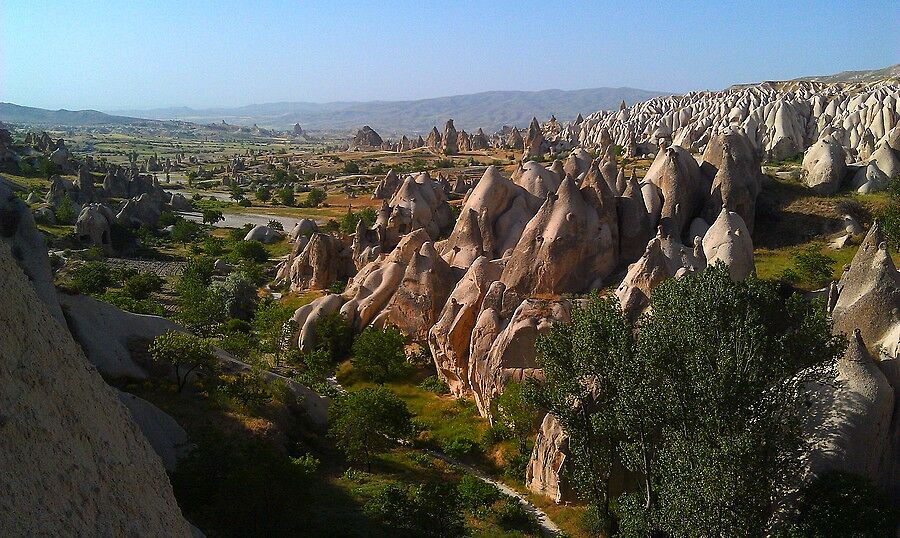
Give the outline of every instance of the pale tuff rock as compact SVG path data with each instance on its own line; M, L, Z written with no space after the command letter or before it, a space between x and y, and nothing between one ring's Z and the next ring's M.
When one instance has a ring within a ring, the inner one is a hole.
M557 191L562 179L555 171L546 169L538 162L530 161L525 163L522 167L521 173L512 180L538 199L542 200L546 199L547 195Z
M633 144L637 152L648 151L662 140L671 141L693 152L702 152L712 137L733 127L740 127L747 135L756 154L767 159L777 160L795 156L828 134L833 134L851 155L867 158L865 153L874 141L886 139L899 121L900 85L895 81L838 84L804 81L774 83L766 82L754 85L735 87L719 92L699 92L654 98L619 111L602 111L589 115L573 134L571 141L587 148L607 146L610 141L627 149Z
M60 323L64 323L63 313L57 299L45 241L35 225L34 218L26 204L18 198L6 180L0 177L0 242L5 243L11 250L16 262L28 278L39 298L44 302L52 316Z
M288 239L295 242L299 236L309 236L318 231L318 225L312 219L300 219L288 234Z
M614 197L608 206L598 207L592 203L590 192L581 193L572 178L568 177L562 183L556 193L550 193L539 211L526 226L504 270L501 280L509 288L520 294L580 292L595 288L613 271L617 263L618 237Z
M653 227L650 221L651 217L645 205L641 189L635 177L631 176L623 193L617 200L616 204L618 216L619 244L619 258L621 264L630 264L641 257L649 240L653 237Z
M284 237L284 232L265 225L257 225L247 232L244 238L245 241L258 241L267 244L275 243L281 241Z
M435 125L430 132L425 141L425 146L433 150L440 150L442 142L442 136Z
M413 176L407 176L388 204L390 212L384 225L388 247L395 245L399 237L419 229L424 229L432 240L436 240L441 234L450 229L453 224L453 217L443 188L429 176L426 171ZM378 221L383 221L380 214Z
M540 200L510 180L503 177L495 166L489 166L480 180L467 197L461 209L461 214L448 240L440 244L440 250L445 260L453 267L468 268L475 259L483 255L492 260L503 256L516 245L526 225L538 210Z
M450 295L437 321L429 331L428 342L439 375L448 385L452 393L457 396L461 396L468 392L468 370L471 335L476 323L482 302L491 284L498 279L502 271L502 262L490 260L482 256L473 261Z
M837 469L868 477L876 484L890 488L897 488L897 480L891 474L897 464L892 458L898 432L896 424L892 425L892 417L895 412L896 387L892 387L880 366L870 354L860 334L857 330L851 337L846 353L836 364L837 375L834 384L820 386L816 394L815 405L811 411L807 428L813 444L809 459L809 469L815 476L832 469Z
M116 395L90 365L64 326L54 320L16 263L7 244L0 245L0 284L5 300L0 312L0 355L0 407L3 411L0 486L0 536L70 535L79 536L191 536L191 528L180 512L161 462Z
M832 312L835 330L849 334L856 329L861 330L861 336L869 345L882 347L886 353L893 355L898 352L898 340L900 340L900 276L887 250L879 225L875 222L861 244L849 267L842 276L838 284L839 293Z
M547 333L554 322L569 322L571 307L568 301L549 301L537 299L524 299L509 318L503 311L502 297L499 293L495 295L500 300L488 301L492 294L489 292L484 300L482 310L472 334L471 352L469 364L469 383L480 413L486 417L492 414L491 400L501 393L509 382L522 382L527 376L540 378L541 373L536 356L535 345L538 335ZM478 352L487 347L487 353Z
M381 199L388 200L392 198L401 185L401 178L391 169L379 182L373 194L373 199Z
M351 258L351 251L337 238L328 234L314 233L308 240L306 236L299 236L295 242L291 253L278 270L276 281L284 281L288 282L292 291L299 291L309 289L325 289L338 280L344 280L353 274L354 268Z
M135 362L129 347L140 341L148 342L157 336L173 330L184 331L177 324L163 317L131 313L85 295L74 295L57 292L58 301L64 310L68 327L82 348L89 361L104 375L112 377L127 377L145 380L147 373L143 367Z
M353 140L353 145L360 147L369 147L378 148L382 146L383 142L382 138L369 126L367 125L358 130Z
M314 350L316 346L316 333L315 329L318 321L323 315L338 312L344 301L340 295L335 294L331 294L317 299L312 302L297 309L293 315L292 320L296 325L296 332L294 336L299 348L303 352L310 352Z
M455 155L459 153L460 149L459 147L458 134L454 126L452 119L448 119L445 125L444 135L441 139L442 154L447 155Z
M658 187L662 200L662 206L660 212L660 222L667 234L671 234L678 238L683 236L692 219L702 207L710 189L702 175L696 160L687 150L678 146L672 146L658 154L643 180Z
M752 240L750 233L739 213L729 211L723 207L718 217L705 234L702 240L703 251L708 265L712 266L719 261L727 266L731 278L736 281L742 280L755 271Z
M740 215L749 230L753 231L756 209L756 200L761 189L763 180L760 161L746 135L736 129L731 129L712 137L705 150L700 168L712 186L705 213L707 220L713 221L723 207Z
M692 249L686 247L673 238L665 236L660 232L647 245L643 256L628 268L625 278L616 290L616 295L626 315L631 319L635 319L648 307L652 290L666 279L676 277L691 272L703 270L706 266L702 248L698 245Z
M565 174L571 175L576 178L587 171L592 161L591 156L582 148L578 148L569 155L563 167L564 173L563 178Z
M881 171L889 178L900 177L900 150L892 149L888 144L881 144L874 152L871 157Z
M551 414L547 413L544 418L535 440L531 456L526 471L525 484L528 489L538 494L543 495L558 503L568 502L576 500L575 491L567 479L564 470L569 457L568 448L568 437L558 420Z
M876 162L872 161L867 165L859 168L852 179L851 187L859 193L868 194L883 191L888 187L890 179L881 171Z
M839 143L829 136L820 140L809 149L804 156L802 164L804 183L819 194L828 195L835 193L840 187L847 172L845 151Z
M519 150L524 150L524 140L518 128L514 127L511 131L505 142L506 147L510 149Z
M171 473L175 471L178 461L188 454L190 450L187 433L173 418L150 403L134 395L117 390L117 396L128 410L131 417L140 429L142 433L161 460L166 471Z
M524 152L523 159L541 156L545 150L545 141L541 127L536 118L533 118L530 124L524 139Z

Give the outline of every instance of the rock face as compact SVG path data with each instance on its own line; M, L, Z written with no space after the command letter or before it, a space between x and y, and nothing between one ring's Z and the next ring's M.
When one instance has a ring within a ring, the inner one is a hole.
M142 380L148 376L142 366L133 361L129 346L137 342L150 340L170 330L184 330L168 319L157 316L137 314L125 311L109 304L84 295L71 295L61 292L57 294L59 303L65 312L66 322L90 362L104 375L112 377L128 377Z
M0 486L0 536L68 535L77 536L191 536L191 528L181 514L161 462L116 395L91 366L64 327L56 321L15 262L8 244L0 244L0 288L2 292L0 316L0 365L0 407L3 411Z
M568 438L558 420L552 414L546 414L536 437L529 464L526 469L525 485L530 490L538 494L548 497L557 503L561 503L575 500L576 496L563 471L568 457Z
M802 163L804 183L821 195L829 195L835 193L840 188L847 171L846 164L846 155L841 145L829 136L815 143L805 154Z
M644 180L658 188L662 199L662 205L660 215L660 223L667 234L671 234L678 238L682 238L690 222L702 207L709 188L705 186L698 164L688 151L678 146L672 146L659 153L645 176Z
M640 258L644 251L648 242L653 236L653 227L650 220L651 217L646 207L640 186L633 175L628 181L623 194L618 198L616 203L618 218L620 263L629 264Z
M479 182L467 197L461 209L460 217L457 221L449 238L441 247L441 252L449 264L455 267L467 268L479 257L483 255L493 259L503 256L516 245L526 225L536 212L541 201L532 195L528 191L502 176L496 166L489 166Z
M452 393L458 396L466 393L468 389L468 379L469 357L471 336L480 312L482 303L492 283L498 279L502 271L502 263L489 261L485 256L476 258L451 293L437 321L430 330L428 336L428 343L440 376L448 385Z
M9 247L19 266L29 279L38 296L44 303L53 317L60 323L64 323L63 313L57 300L46 244L36 226L32 215L26 204L19 199L5 179L0 178L0 240Z
M89 241L91 244L100 246L108 249L112 249L111 236L111 227L115 217L112 212L107 206L97 203L93 203L84 206L79 214L75 226L75 233L83 240Z
M535 116L530 124L525 138L524 139L524 159L541 156L544 152L544 137L539 123Z
M875 222L860 246L849 267L842 276L838 284L839 293L832 311L835 330L850 334L856 329L860 329L862 338L870 345L883 347L888 354L895 355L898 351L898 339L900 339L900 276L887 250L879 225Z
M351 276L355 269L352 263L350 250L343 245L340 239L330 235L316 232L309 239L301 235L295 241L291 253L279 268L275 280L288 282L291 290L296 291L311 289L326 289L336 281L346 279Z
M118 391L118 398L125 405L134 421L162 461L164 467L167 472L174 472L178 463L190 450L187 433L173 418L148 402L134 395Z
M634 320L647 308L652 290L663 281L686 273L705 269L706 265L701 245L689 250L675 239L665 236L661 231L649 242L642 257L629 267L625 277L615 292L626 316Z
M248 231L244 238L245 241L258 241L267 244L275 243L284 238L284 233L265 225L258 225Z
M382 146L383 142L382 138L369 126L367 125L359 129L353 140L353 145L361 147L379 148Z
M390 215L384 225L389 245L395 245L399 237L419 229L424 229L433 240L437 238L453 226L453 216L443 188L429 176L427 171L414 176L410 175L405 178L388 204L390 208Z
M513 181L538 199L542 200L546 199L548 194L556 192L561 182L562 178L558 173L547 169L538 162L530 161L523 165L520 173L514 175Z
M711 223L723 207L740 215L749 231L753 231L756 209L756 200L761 189L763 180L760 160L746 135L737 129L732 129L712 137L703 155L703 161L700 167L711 186L711 192L706 204L705 217Z
M818 393L817 407L812 410L810 431L813 441L813 449L809 457L809 468L816 475L832 469L838 469L869 477L874 483L894 489L898 486L896 479L889 474L898 462L892 461L897 425L892 426L892 416L895 410L895 391L882 370L867 350L861 334L857 331L851 336L848 348L844 356L836 365L837 375L833 386L822 386Z
M472 336L472 351L469 369L469 382L481 415L490 416L492 399L501 393L510 381L521 382L527 377L541 377L541 372L536 359L535 343L539 334L545 334L554 322L569 322L571 307L568 301L549 301L538 299L525 299L508 318L504 320L503 295L497 287L497 293L487 293ZM477 351L489 349L486 355Z
M752 239L749 231L740 215L723 207L718 217L706 232L702 240L703 251L707 264L711 266L718 262L724 263L728 268L731 278L736 281L743 280L755 270Z
M442 148L442 153L445 155L454 155L458 154L460 149L459 147L458 134L454 126L452 118L446 122L444 133L441 140Z
M373 194L373 199L381 199L388 200L393 197L393 196L401 184L401 178L391 169L379 183L376 188Z
M609 195L611 207L598 207L580 191L571 177L566 177L556 193L550 193L535 217L527 224L507 264L501 279L506 286L523 296L535 293L551 293L580 292L595 288L612 272L618 261L618 237L614 199ZM610 218L601 219L602 212Z

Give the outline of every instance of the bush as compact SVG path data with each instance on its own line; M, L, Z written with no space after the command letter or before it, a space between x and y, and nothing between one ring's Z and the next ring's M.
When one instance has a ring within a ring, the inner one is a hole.
M352 161L346 161L343 166L344 173L351 174L356 174L360 173L360 167L356 162Z
M224 221L224 216L222 212L217 209L202 209L202 220L204 224L208 224L213 225L220 221Z
M412 429L411 421L412 415L404 401L386 387L377 387L346 393L332 402L329 408L329 426L328 435L335 439L337 448L352 462L365 464L367 471L371 471L371 462L374 455L386 451L396 444L396 440L407 437Z
M480 447L477 442L467 437L461 436L457 436L443 442L441 447L444 452L453 457L459 459L463 459L476 454L480 451Z
M336 294L340 294L344 292L347 286L347 282L343 280L337 280L330 285L328 289L330 293Z
M293 189L289 187L286 187L279 190L278 195L281 203L286 206L293 206L295 203L295 198Z
M169 211L162 211L158 220L158 226L162 228L167 227L176 223L179 218L173 212Z
M223 376L217 389L218 393L236 401L250 409L258 409L270 402L275 396L270 385L259 370L254 369L249 371L244 371L234 375Z
M237 201L238 205L242 207L250 207L252 206L252 202L248 199L247 198L243 198Z
M348 211L341 219L339 224L341 232L348 235L355 233L357 225L362 220L364 227L368 228L374 224L376 217L376 211L372 208L365 208L355 212Z
M392 483L384 486L366 503L364 510L378 519L388 528L400 536L431 537L453 537L466 535L465 523L458 497L452 486L446 484L430 483L415 486Z
M180 217L175 224L170 234L170 238L174 241L183 244L191 243L197 240L203 231L200 224Z
M253 359L257 347L252 335L246 333L227 331L217 339L217 345L221 348L242 361L247 362Z
M231 259L236 262L243 260L251 260L257 263L265 263L268 259L268 253L262 243L258 241L252 241L239 240L232 246Z
M221 284L214 284L215 291L222 297L227 312L230 317L248 321L252 319L259 299L255 283L244 272L233 272L227 276Z
M390 327L379 329L370 326L357 336L352 345L352 360L353 367L359 370L367 377L376 383L381 384L401 377L408 371L404 349L404 339L402 335L396 328Z
M317 188L312 188L307 195L302 207L315 208L325 201L326 197L326 193L322 190Z
M318 459L311 454L304 454L302 456L291 458L291 463L298 473L304 476L309 476L315 474L319 468L320 462Z
M259 187L256 191L256 196L258 200L265 202L270 200L272 196L271 190L266 187Z
M471 474L465 474L457 485L457 490L459 498L463 507L475 513L492 505L503 496L500 490L495 486L482 480Z
M73 270L70 275L70 284L78 293L94 295L105 292L114 282L111 269L105 262L86 262Z
M72 201L66 193L60 201L55 210L55 216L58 224L63 224L70 225L75 223L77 216L74 205Z
M213 236L209 236L204 239L203 246L203 252L210 256L221 256L225 250L225 243L223 239Z
M186 384L191 373L199 369L211 370L219 363L212 351L210 343L206 340L193 335L174 331L170 331L155 338L149 347L148 350L154 360L164 364L172 364L174 367L178 385L179 394Z
M426 390L440 395L449 394L449 387L439 378L435 375L431 375L421 381L418 386L421 389Z
M532 516L522 505L516 498L506 495L505 494L504 498L494 505L494 510L499 522L504 528L528 531L533 531L537 530L537 526L536 522Z
M284 231L284 229L283 225L280 221L273 219L272 219L268 221L267 226L270 228L277 230Z
M153 273L139 273L127 278L124 283L124 292L129 296L137 300L143 300L147 299L154 293L160 292L163 288L164 280L160 277Z
M316 348L326 350L334 361L338 361L342 360L348 356L350 351L353 339L352 333L346 319L338 312L331 312L320 317L315 327L316 341Z
M123 310L139 314L162 316L166 313L161 304L155 301L147 299L143 300L139 300L118 291L107 291L98 297L100 300L113 305Z
M783 280L795 284L801 284L816 288L823 287L831 281L833 274L832 268L835 262L834 258L822 253L822 246L818 244L813 244L794 253L792 257L792 267L784 271L781 276Z

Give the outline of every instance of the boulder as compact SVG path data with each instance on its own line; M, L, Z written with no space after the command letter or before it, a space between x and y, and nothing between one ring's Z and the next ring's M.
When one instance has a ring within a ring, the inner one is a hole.
M686 150L678 146L671 146L664 151L661 151L654 160L644 179L658 188L662 199L660 214L660 222L666 233L681 239L690 223L702 208L709 189L701 175L700 169L694 157Z
M270 227L266 225L257 225L250 230L244 237L244 241L258 241L265 244L271 244L281 241L284 237L284 233L281 231Z
M345 280L353 274L355 268L352 263L350 250L345 247L339 239L327 234L315 233L308 239L304 236L299 236L295 242L291 253L279 268L276 277L276 281L284 281L288 283L292 291L301 291L311 289L326 289L338 280Z
M890 179L880 169L874 160L867 165L859 169L853 177L851 187L859 193L864 194L869 194L883 191L888 187Z
M100 246L108 250L112 250L111 237L111 226L115 221L115 217L113 213L107 206L96 203L92 203L84 206L79 214L75 226L75 233L82 241L88 241L94 245Z
M802 161L803 177L804 183L818 194L825 195L833 194L838 191L846 174L846 153L842 146L830 136L820 140L808 149Z
M288 237L291 241L295 241L300 236L309 236L318 231L318 226L315 221L308 219L302 219L298 222L297 222L288 235Z
M886 144L881 144L874 152L871 157L881 171L889 178L900 177L900 151L892 148Z

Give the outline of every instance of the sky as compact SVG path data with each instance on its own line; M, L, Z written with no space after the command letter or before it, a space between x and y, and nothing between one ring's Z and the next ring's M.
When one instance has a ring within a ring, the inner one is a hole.
M157 0L153 1L1 0L0 5L0 101L45 108L116 110L175 106L226 107L281 101L352 101L416 99L497 90L575 89L620 86L674 92L722 89L733 84L884 67L900 62L900 0L802 2L765 0L576 2L522 0L464 1L253 1Z

